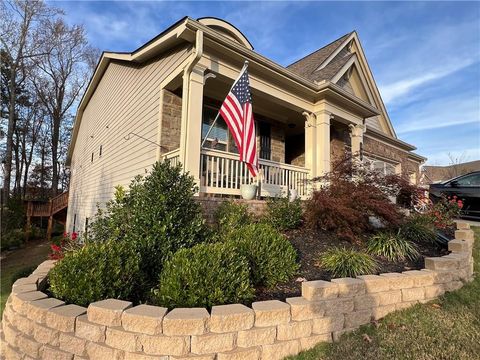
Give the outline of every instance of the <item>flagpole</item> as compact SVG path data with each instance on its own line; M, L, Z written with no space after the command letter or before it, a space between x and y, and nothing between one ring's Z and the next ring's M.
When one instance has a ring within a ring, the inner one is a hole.
M208 136L211 132L217 120L220 115L220 111L218 111L216 116L214 120L210 126L201 144L201 148L203 148L204 145L207 140ZM247 66L248 68L248 62L249 61L245 60L244 65L241 70L238 77L237 78L229 90L227 94L228 96L228 94L231 90L240 77L244 71Z

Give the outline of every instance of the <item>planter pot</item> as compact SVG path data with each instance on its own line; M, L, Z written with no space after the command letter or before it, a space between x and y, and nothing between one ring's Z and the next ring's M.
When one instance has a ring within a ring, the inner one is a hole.
M240 190L241 188L241 194L243 199L247 200L251 200L255 198L257 191L257 185L251 184L242 184Z

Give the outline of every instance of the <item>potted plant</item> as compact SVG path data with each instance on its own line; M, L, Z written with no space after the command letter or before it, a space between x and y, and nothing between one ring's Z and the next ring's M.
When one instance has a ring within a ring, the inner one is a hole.
M251 200L255 198L257 191L257 184L253 182L253 178L250 183L242 184L240 188L241 192L242 198L246 200Z

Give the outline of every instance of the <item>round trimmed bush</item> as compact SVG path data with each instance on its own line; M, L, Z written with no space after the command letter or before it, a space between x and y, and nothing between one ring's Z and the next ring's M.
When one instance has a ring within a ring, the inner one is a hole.
M236 245L247 258L251 269L251 276L252 280L255 285L264 285L271 288L280 282L287 281L298 271L298 265L296 261L297 254L294 248L288 239L277 230L266 224L250 224L234 231L227 237L228 241Z
M410 241L401 236L401 235L390 232L380 232L369 239L367 243L367 250L370 254L384 257L391 261L403 261L407 259L413 260L419 257L419 253L417 247Z
M265 221L277 229L280 230L296 229L301 225L303 212L300 198L298 198L292 201L288 197L283 197L269 198L267 201L267 210L265 218Z
M232 201L223 201L215 212L215 218L218 225L219 232L222 234L227 234L232 231L240 228L251 223L251 217L248 211L247 205L243 204L236 203Z
M222 304L240 302L248 302L253 298L254 290L250 284L248 261L232 243L214 243L212 244L200 244L188 249L180 249L165 263L160 278L159 288L153 292L153 303L167 307L209 307Z
M89 243L75 251L67 252L64 258L58 262L49 274L50 290L54 296L67 302L87 307L89 303L108 298L115 298L127 300L137 300L139 295L138 286L141 280L140 266L141 258L134 245L126 241L122 242L110 240L103 242Z
M329 249L321 255L319 260L320 266L331 273L336 277L354 277L360 275L372 274L377 268L377 264L373 258L368 254L344 247L338 247Z

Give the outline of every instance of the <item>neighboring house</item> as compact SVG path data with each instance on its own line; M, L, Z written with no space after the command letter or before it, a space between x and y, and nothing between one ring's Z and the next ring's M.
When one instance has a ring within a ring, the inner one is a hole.
M465 162L466 163L453 164L446 166L434 166L424 165L421 169L420 185L426 186L430 184L445 181L453 178L459 176L472 172L476 171L480 171L480 159L475 161Z
M369 67L356 32L352 32L290 65L284 67L255 52L247 38L236 28L227 22L213 18L193 19L185 17L147 43L131 53L104 52L78 108L67 163L71 169L67 230L83 230L96 211L97 203L101 206L112 197L115 185L127 186L135 175L146 173L155 161L165 159L180 163L195 178L200 194L240 195L240 183L250 182L247 169L238 160L237 150L224 121L220 118L202 149L201 141L244 63L248 59L262 178L262 196L276 194L279 190L296 189L301 197L307 197L306 179L319 176L329 171L332 159L348 150L372 160L372 166L386 173L406 173L415 183L418 179L419 165L426 159L412 152L416 148L397 138Z

